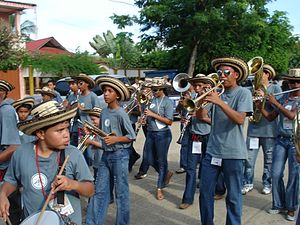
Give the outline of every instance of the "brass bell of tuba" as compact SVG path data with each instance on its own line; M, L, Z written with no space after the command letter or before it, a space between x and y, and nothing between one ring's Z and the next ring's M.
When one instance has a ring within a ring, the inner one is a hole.
M264 92L264 96L268 95L267 94L267 87L262 83L263 73L263 68L264 62L262 57L258 56L253 58L247 62L249 69L249 74L255 75L254 76L253 90L252 94L254 99L255 99L262 96L258 93L258 90L262 90ZM249 119L249 121L253 123L257 123L261 120L262 116L262 114L259 109L256 108L254 104L253 109L253 114ZM265 106L266 98L263 98L262 107L264 108Z
M180 73L176 75L173 80L172 85L174 89L178 92L182 93L188 91L188 89L189 89L191 85L191 84L186 80L190 78L188 74L184 73Z

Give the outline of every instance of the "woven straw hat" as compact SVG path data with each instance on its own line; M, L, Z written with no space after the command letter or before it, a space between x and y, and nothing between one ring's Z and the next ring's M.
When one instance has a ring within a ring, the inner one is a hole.
M35 100L33 97L26 97L22 99L20 99L12 103L12 106L16 109L14 110L19 110L17 109L23 106L29 106L29 110L31 110L34 104Z
M223 58L219 58L212 60L211 64L217 72L218 68L223 65L226 66L230 66L234 68L238 73L239 75L237 79L237 81L241 81L245 80L248 76L249 74L249 70L248 66L242 59L231 57L225 57Z
M78 81L83 81L87 83L88 83L89 87L92 88L95 86L95 82L92 78L85 74L81 73L82 74L78 74L80 75L73 78Z
M33 135L36 131L46 127L48 127L64 121L69 120L75 116L77 111L77 107L71 108L70 110L66 110L63 106L55 101L47 101L49 102L44 102L37 105L31 110L31 113L32 119L22 122L18 123L17 125L19 130L23 132L28 135Z
M14 88L14 86L8 82L4 80L0 80L0 91L9 92L13 90Z
M207 76L203 74L198 74L194 77L186 80L189 82L193 85L195 83L200 82L208 84L210 84L212 88L213 87L216 86L216 83L214 79L209 76Z
M294 80L299 81L300 79L300 68L293 68L295 69L291 69L290 68L289 73L288 75L284 75L283 74L282 79L287 80Z
M162 77L155 77L151 79L151 83L148 85L152 88L156 88L163 89L168 88L172 85L169 85L167 84L165 79Z
M98 107L95 107L91 109L83 109L82 111L86 113L91 116L101 117L100 116L100 115L102 111L102 109Z
M56 93L52 90L46 86L41 89L36 89L36 92L42 94L51 96L56 97Z
M128 89L123 82L115 78L109 77L98 77L95 81L98 86L99 84L100 89L103 91L104 86L108 86L112 87L115 91L117 91L120 97L119 101L124 101L129 100L131 96L129 91Z
M276 75L276 73L274 69L271 65L267 64L264 64L263 67L263 71L266 71L270 74L269 79L270 80L272 80Z
M130 95L131 95L136 92L136 88L131 85L127 84L124 85L128 88L128 89L130 93Z

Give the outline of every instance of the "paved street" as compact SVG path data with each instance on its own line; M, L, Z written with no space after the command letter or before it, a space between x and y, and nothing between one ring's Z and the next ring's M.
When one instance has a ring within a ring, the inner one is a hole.
M135 180L134 177L138 170L141 160L138 160L129 177L131 197L131 225L193 225L200 224L198 199L199 193L198 188L196 195L194 204L187 209L183 210L178 209L178 205L180 204L184 189L185 178L185 174L175 174L175 171L179 166L179 146L176 142L179 136L179 121L173 123L172 128L173 140L169 152L169 169L174 171L174 174L168 187L164 189L165 199L161 201L156 200L155 195L155 191L157 178L157 174L153 168L150 169L146 178L141 180ZM259 194L262 188L261 180L262 172L262 154L260 153L258 158L255 177L254 190L249 193L244 197L243 214L243 225L276 225L295 224L295 222L288 222L283 215L270 215L265 211L271 206L272 200L272 196ZM225 224L226 213L225 206L225 199L215 201L215 225ZM110 206L106 222L106 225L112 225L115 221L115 203ZM143 135L141 131L134 146L139 153L142 153L143 141Z

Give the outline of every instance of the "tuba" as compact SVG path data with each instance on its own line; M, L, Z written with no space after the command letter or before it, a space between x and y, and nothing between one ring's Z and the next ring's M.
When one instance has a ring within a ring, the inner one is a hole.
M173 80L172 85L174 89L178 92L182 93L187 91L190 88L191 84L186 80L190 78L188 75L189 74L184 73L180 73L176 75Z
M267 87L263 85L262 81L263 75L263 63L264 65L263 58L258 56L253 58L247 63L249 68L249 74L253 74L254 75L253 92L252 94L254 99L261 97L259 93L258 95L258 90L262 90L264 92L264 96L268 95L267 94ZM261 120L262 116L262 113L254 105L253 112L253 114L249 119L250 122L257 123ZM262 98L262 107L264 108L266 100L265 98Z
M300 157L300 110L297 110L297 113L294 119L293 124L294 141L294 142L296 149L296 155Z

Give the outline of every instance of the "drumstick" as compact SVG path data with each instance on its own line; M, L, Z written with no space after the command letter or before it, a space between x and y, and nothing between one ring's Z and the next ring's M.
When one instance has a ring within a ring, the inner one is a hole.
M11 221L10 220L8 216L7 219L7 223L8 225L12 225Z
M53 190L54 192L55 187L53 186L51 189L51 190L47 198L45 203L44 204L42 209L37 220L36 225L38 225L42 218L44 213L51 198L52 194ZM69 158L69 155L67 155L58 174L58 175L62 175L64 169Z

